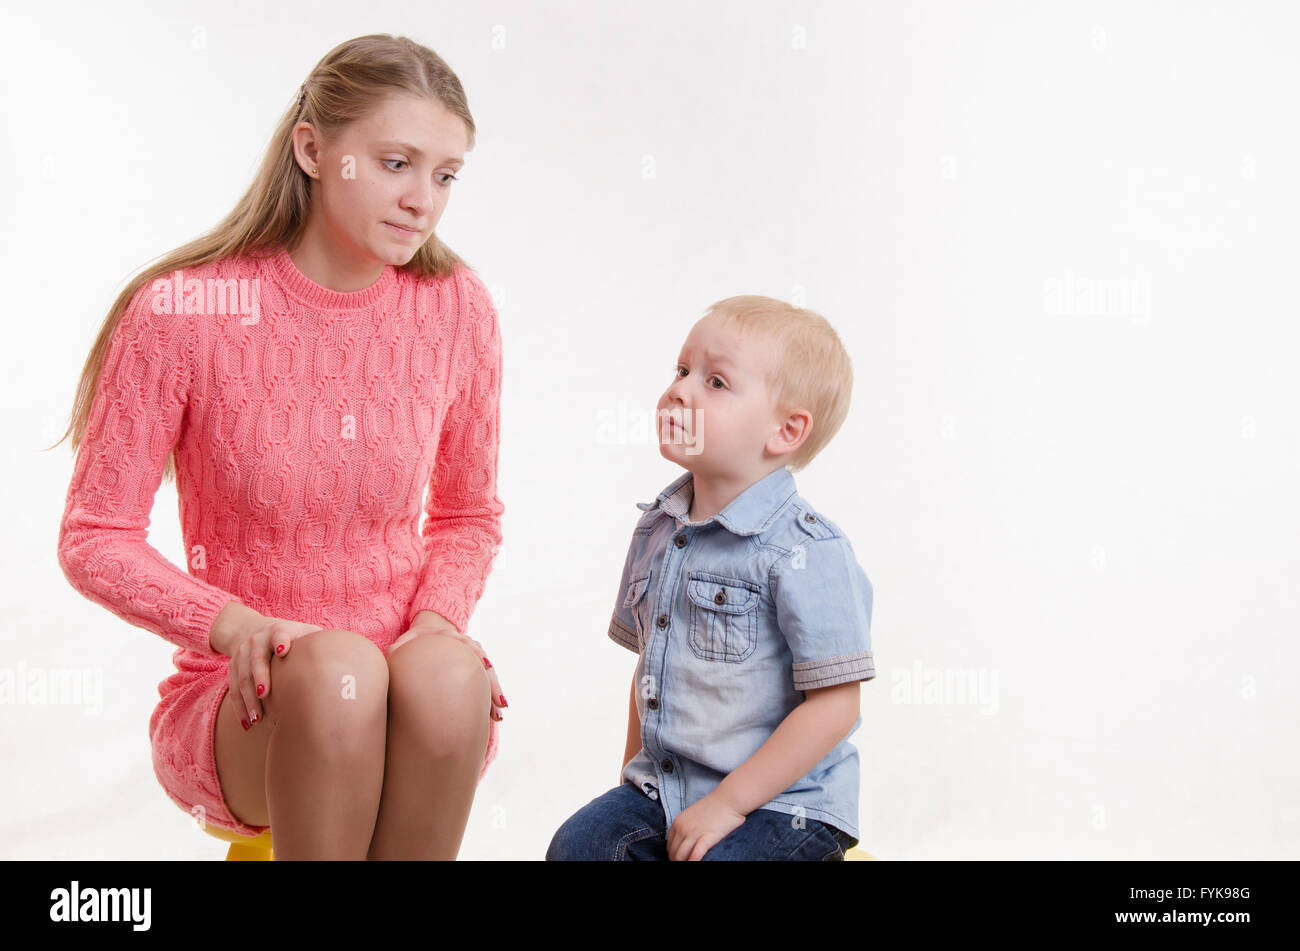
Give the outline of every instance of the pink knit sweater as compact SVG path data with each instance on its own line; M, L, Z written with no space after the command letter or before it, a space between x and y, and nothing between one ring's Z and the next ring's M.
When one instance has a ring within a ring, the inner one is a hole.
M68 492L58 545L59 563L74 588L123 619L175 643L177 670L207 670L227 660L208 647L212 622L229 601L238 600L265 615L352 630L387 648L423 609L434 610L464 632L499 548L502 504L496 495L501 357L498 317L483 283L465 267L442 279L420 278L391 266L365 290L336 293L307 279L283 250L268 258L234 257L140 287L111 340ZM169 449L174 449L187 572L171 563L146 541L150 511Z

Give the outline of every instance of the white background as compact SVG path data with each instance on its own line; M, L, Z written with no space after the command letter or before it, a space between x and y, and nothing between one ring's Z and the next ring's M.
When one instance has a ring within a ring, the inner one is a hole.
M636 509L678 475L644 427L689 328L711 301L743 292L795 299L829 318L856 368L852 411L835 441L796 479L801 493L848 534L876 592L872 636L879 676L862 687L862 847L881 858L1300 858L1297 704L1298 390L1296 379L1297 9L1285 3L379 3L138 3L6 6L0 185L7 344L3 349L5 543L0 552L3 669L90 670L102 685L102 707L9 702L0 707L0 858L220 858L225 850L164 796L151 771L146 724L174 648L77 595L57 567L55 542L73 461L62 435L80 369L113 296L143 263L212 227L246 188L276 120L313 64L339 41L373 31L408 35L441 54L462 79L480 132L438 232L482 273L500 308L505 362L500 469L504 546L468 631L487 647L509 701L498 759L479 788L460 857L540 859L561 821L618 781L634 657L605 636ZM183 565L173 486L158 495L150 542ZM983 693L943 690L968 673Z

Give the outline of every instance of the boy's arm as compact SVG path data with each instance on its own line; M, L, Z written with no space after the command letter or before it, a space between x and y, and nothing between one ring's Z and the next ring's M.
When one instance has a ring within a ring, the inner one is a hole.
M641 725L635 695L637 686L635 670L629 697L629 713L625 751L622 767L620 769L620 785L622 781L622 770L641 749Z
M791 711L767 740L747 760L725 777L712 794L741 814L747 815L787 788L807 772L847 736L859 714L860 681L853 681L805 691L805 700Z
M791 647L793 687L804 692L806 699L790 712L763 745L719 784L712 794L744 815L763 805L810 770L850 733L859 713L860 682L876 677L869 633L873 598L872 585L856 560L850 541L841 536L826 536L798 546L773 564L769 573L779 629Z

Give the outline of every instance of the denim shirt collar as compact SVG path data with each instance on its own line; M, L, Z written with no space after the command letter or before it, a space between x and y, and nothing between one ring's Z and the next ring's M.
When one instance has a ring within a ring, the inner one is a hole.
M745 489L719 512L707 519L689 524L706 525L715 519L727 529L738 535L752 535L767 528L796 493L795 481L791 472L783 464ZM649 511L657 507L677 519L687 523L690 503L693 496L693 473L688 471L672 482L650 503L636 502L637 507L643 511Z

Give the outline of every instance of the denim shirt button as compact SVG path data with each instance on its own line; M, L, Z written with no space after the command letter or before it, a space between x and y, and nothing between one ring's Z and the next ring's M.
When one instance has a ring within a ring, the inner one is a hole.
M665 773L670 773L673 771L673 766L671 760L666 758L661 761L661 766Z
M658 703L657 698L648 698L647 704L648 708L653 710L658 708Z
M810 523L816 522L816 517L810 513L805 513L805 520Z
M685 535L678 535L675 539L675 543L678 548L684 547L687 541Z
M657 626L661 628L665 628L668 622L668 618L666 614L660 614L657 619Z
M720 589L714 597L714 602L720 605L726 602L725 592Z

